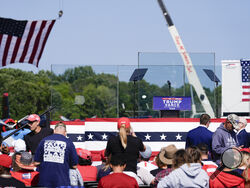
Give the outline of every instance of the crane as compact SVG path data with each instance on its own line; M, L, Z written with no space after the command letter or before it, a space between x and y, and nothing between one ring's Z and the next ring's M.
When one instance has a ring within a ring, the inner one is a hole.
M203 107L206 113L212 118L216 117L215 116L214 112L205 92L202 86L198 77L195 69L192 63L191 59L184 46L180 36L166 8L162 0L158 0L158 3L162 11L168 26L169 31L178 51L180 54L184 63L185 69L186 74L189 82L194 88Z

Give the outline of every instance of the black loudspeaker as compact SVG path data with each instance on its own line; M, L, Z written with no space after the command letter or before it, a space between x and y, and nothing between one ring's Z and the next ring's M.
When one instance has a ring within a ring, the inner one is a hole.
M4 93L3 95L2 102L2 119L6 119L10 118L9 111L9 104L8 97L8 93Z

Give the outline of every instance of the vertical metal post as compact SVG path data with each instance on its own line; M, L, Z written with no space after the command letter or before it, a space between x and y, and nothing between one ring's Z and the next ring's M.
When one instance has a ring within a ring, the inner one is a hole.
M218 113L219 104L218 106L219 98L218 85L218 81L214 82L216 83L216 89L215 87L216 91L215 93L216 95L216 106L215 104L216 112L216 118L219 118L219 111Z
M133 116L135 119L136 105L136 82L134 79L134 99L133 112Z
M117 118L119 118L119 64L117 67Z
M51 105L49 106L53 106L53 95L52 91L53 91L52 88L50 93L51 95ZM53 118L53 112L51 112L50 117L51 122ZM53 64L51 64L50 68L51 66L51 73L53 73L53 66L52 68Z

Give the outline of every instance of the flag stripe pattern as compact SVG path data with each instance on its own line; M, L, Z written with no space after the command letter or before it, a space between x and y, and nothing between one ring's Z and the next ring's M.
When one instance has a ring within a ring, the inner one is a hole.
M21 21L10 19L0 17L0 61L1 59L0 67L3 67L7 65L15 63L15 62L32 64L38 67L40 58L41 58L46 42L53 26L56 20L27 21Z
M157 153L160 151L161 147L167 146L171 144L175 144L177 148L185 148L185 144L186 138L188 131L198 126L199 126L199 119L193 118L157 118L153 119L131 119L131 125L133 129L137 136L142 140L144 144L150 146L152 150L152 152ZM83 148L90 150L94 154L99 155L99 151L106 148L107 140L112 136L118 135L117 126L117 118L90 118L82 122L67 121L63 122L67 125L67 137L72 140L76 148L78 147ZM209 128L210 131L214 132L221 123L225 121L225 119L212 119ZM51 128L54 128L56 121L51 121ZM250 126L246 126L246 131L250 133ZM96 157L95 160L100 160L100 158ZM250 122L250 120L248 120L248 125Z
M250 102L250 60L241 60L242 76L241 74L242 78L242 102Z

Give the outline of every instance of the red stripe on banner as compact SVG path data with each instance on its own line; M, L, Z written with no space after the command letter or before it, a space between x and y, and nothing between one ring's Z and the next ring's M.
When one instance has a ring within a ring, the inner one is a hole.
M37 62L36 67L38 67L39 61L41 57L43 51L47 40L53 26L55 22L55 20L52 20L52 21L47 31L46 35L44 39L40 53L38 57L38 58Z
M42 21L42 23L40 27L39 31L35 40L35 41L32 53L28 62L30 64L32 64L34 60L35 56L37 52L38 47L41 39L41 37L43 30L46 25L47 21Z
M12 36L10 35L8 35L5 47L2 60L2 66L6 66L6 61L8 54L10 45L12 38Z
M189 122L198 122L199 120L199 118L150 118L140 119L136 119L130 118L130 122L184 122L182 121ZM86 118L85 121L86 121L93 122L91 121L98 122L117 122L118 120L118 118Z
M250 99L242 99L242 102L249 102L250 100Z
M77 125L84 126L85 124L85 122L83 121L52 121L51 120L50 125L55 125L60 122L62 122L66 124L67 125Z
M139 119L135 119L131 118L130 121L131 122L198 122L201 120L198 118L151 118ZM118 118L86 118L85 121L92 122L117 122L118 120ZM211 122L223 122L226 120L220 119L211 119Z
M21 57L19 61L20 62L24 62L25 57L27 53L29 47L30 41L34 32L36 24L37 24L37 21L33 21L30 28L29 33L26 40L23 52Z
M250 92L244 92L241 94L246 95L250 95Z
M86 121L52 121L51 120L50 125L55 125L60 122L62 122L66 124L67 125L76 125L85 126L85 122L89 120L90 119L92 119L91 123L92 122L117 122L113 120L116 120L114 119L118 120L118 118L88 118L87 119ZM155 121L154 122L158 122L160 121L157 120L162 119L166 120L164 121L161 120L160 122L174 122L175 121L167 121L170 119L176 119L175 123L176 122L184 122L182 123L189 122L187 121L181 120L183 121L178 121L178 119L189 119L187 118L157 118L153 119L153 118L150 120L154 120ZM211 119L211 122L225 122L225 117L224 119L222 118L218 118L216 119ZM142 120L139 122L153 122L153 121L147 121L150 119L139 119ZM100 119L104 119L107 121L100 121L100 120ZM247 119L247 122L250 123L250 119ZM198 119L196 118L188 118L191 119ZM188 121L190 122L194 122L196 121ZM98 119L99 121L96 121L96 119ZM135 120L134 118L133 120Z
M21 41L22 38L20 37L18 37L15 43L15 45L12 55L10 63L13 64L11 63L15 63L15 61L18 51Z
M242 86L243 89L250 89L250 86Z

